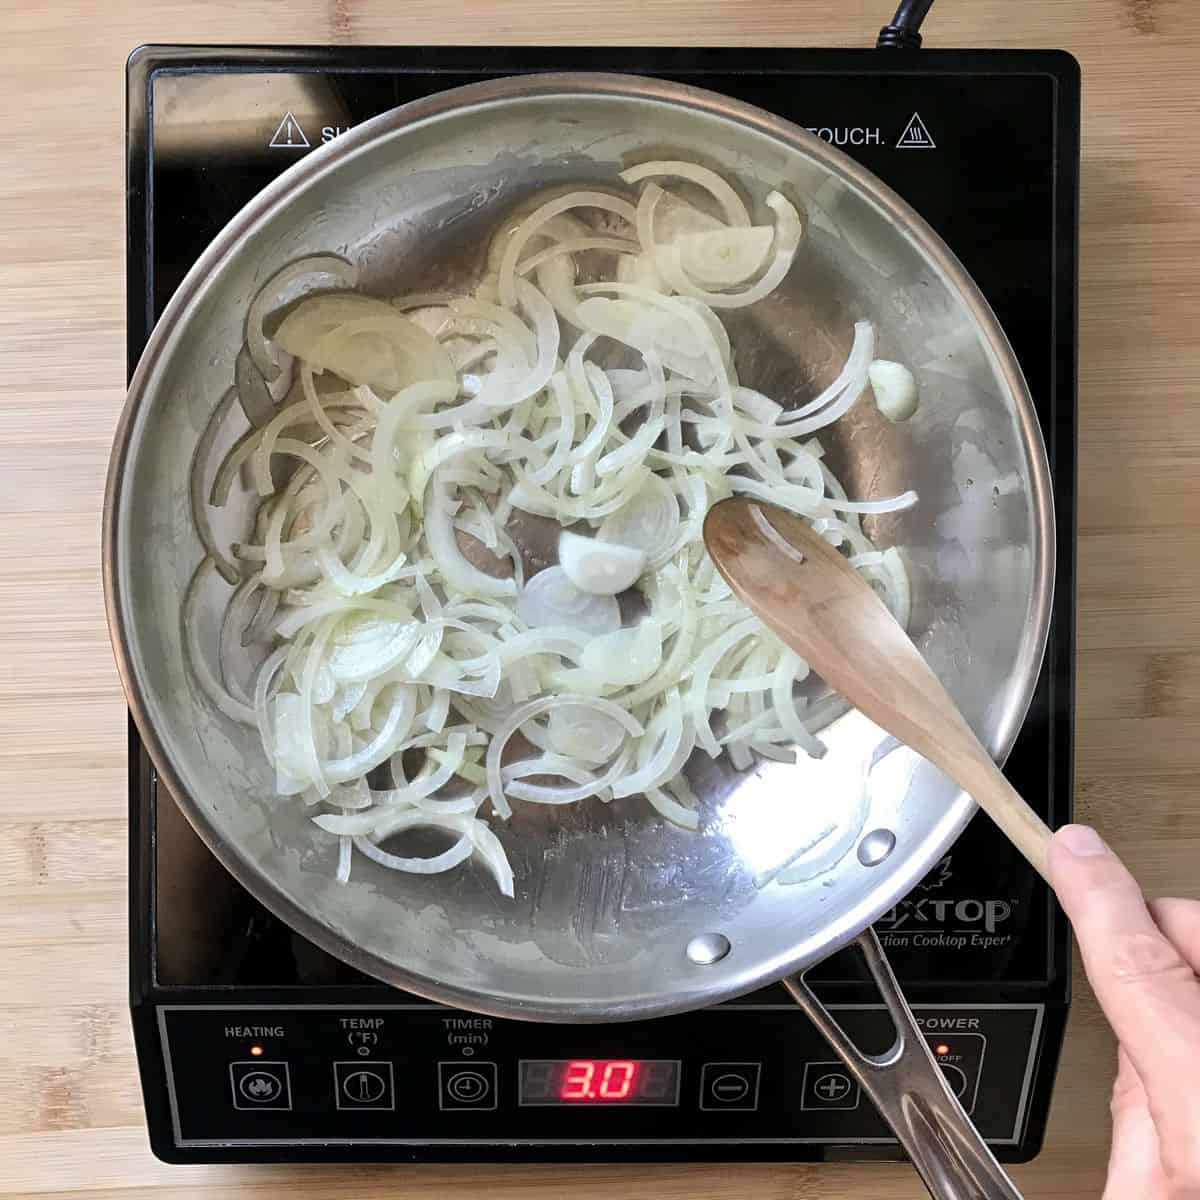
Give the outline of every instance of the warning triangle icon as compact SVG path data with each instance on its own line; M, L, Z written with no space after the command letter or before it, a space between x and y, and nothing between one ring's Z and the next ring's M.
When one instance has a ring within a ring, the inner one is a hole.
M936 144L919 114L914 112L896 144L896 148L911 149L931 149L936 148Z
M310 143L302 128L289 110L284 116L276 130L269 144L269 148L310 148Z

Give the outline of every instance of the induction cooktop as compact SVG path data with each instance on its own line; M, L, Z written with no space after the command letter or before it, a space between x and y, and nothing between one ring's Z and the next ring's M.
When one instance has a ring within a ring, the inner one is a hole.
M689 1014L624 1025L535 1025L476 1016L410 997L351 970L301 938L242 891L195 836L160 782L130 723L131 1006L152 1149L167 1161L581 1161L797 1160L902 1157L894 1137L781 987ZM726 93L786 117L860 161L909 201L946 240L981 287L1013 345L1036 402L1052 469L1058 526L1056 590L1048 651L1028 717L1006 767L1007 775L1052 826L1070 819L1072 783L1079 72L1062 52L642 48L229 48L161 46L139 48L128 61L128 359L131 372L162 309L205 245L246 202L292 163L371 116L433 92L495 76L535 71L597 70L652 74ZM1001 1160L1032 1157L1042 1139L1069 1001L1068 931L1044 884L988 821L978 817L930 875L876 926L943 1071ZM847 952L810 973L820 995L865 1050L890 1043L889 1023L858 959Z

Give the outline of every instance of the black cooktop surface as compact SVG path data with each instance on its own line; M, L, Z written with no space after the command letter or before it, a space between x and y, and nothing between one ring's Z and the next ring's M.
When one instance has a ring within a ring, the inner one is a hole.
M150 47L134 53L129 66L128 183L128 345L131 370L159 313L201 251L243 204L293 162L367 118L436 90L521 71L588 69L652 74L716 90L780 114L836 145L884 179L940 233L974 277L1000 319L1030 384L1050 456L1058 521L1056 593L1048 652L1030 712L1006 768L1013 783L1053 826L1069 818L1072 785L1078 144L1079 73L1073 60L1058 52L729 50L620 48L256 49ZM266 1004L394 1002L405 998L337 963L280 924L226 875L169 803L161 803L152 769L131 727L131 917L135 1023L148 1103L171 1078L168 1027L147 1014L165 1002ZM1068 991L1066 926L1041 881L986 820L977 818L936 871L876 927L911 999L924 1005L1059 1005L1061 1015L1036 1027L1041 1042L1018 1052L1041 1072L1021 1102L1017 1135L997 1142L1029 1152L1039 1138ZM829 1000L872 1001L853 955L840 955L814 972ZM230 1144L231 1133L189 1139L180 1124L182 1100L171 1091L172 1125L151 1111L152 1137L160 1154L188 1145ZM814 1157L836 1142L870 1142L823 1126L819 1136L775 1138L766 1157ZM770 988L732 1007L782 1005L783 992ZM692 1151L633 1156L697 1157Z

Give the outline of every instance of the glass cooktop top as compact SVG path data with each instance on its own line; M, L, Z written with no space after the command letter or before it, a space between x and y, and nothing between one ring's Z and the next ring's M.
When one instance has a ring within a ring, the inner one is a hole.
M837 146L883 178L941 234L977 281L1014 345L1035 399L1051 462L1058 518L1058 572L1051 638L1037 693L1006 770L1016 786L1053 825L1069 818L1072 781L1078 87L1073 59L1054 53L644 49L287 49L143 48L131 59L128 144L129 360L132 369L157 316L202 249L243 204L293 162L367 118L433 91L519 71L577 69L651 73L716 90L780 114ZM170 803L158 803L153 772L131 729L134 941L147 951L144 966L159 985L374 985L291 933L241 890L210 856ZM999 834L980 817L924 883L877 926L901 979L939 993L958 987L1037 987L1062 979L1067 934L1044 886ZM858 979L857 963L841 955L814 975L829 981Z

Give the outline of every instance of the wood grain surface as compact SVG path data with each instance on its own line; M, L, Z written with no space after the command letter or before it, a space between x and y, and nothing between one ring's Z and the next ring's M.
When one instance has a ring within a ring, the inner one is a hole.
M126 1008L124 708L106 637L100 585L99 528L106 457L123 394L123 59L138 42L518 43L867 45L888 15L889 0L610 0L460 0L451 6L404 0L107 0L54 0L46 5L0 1L0 364L0 1029L0 1195L208 1200L220 1196L431 1200L486 1186L494 1200L553 1197L677 1200L900 1200L925 1194L902 1166L404 1169L167 1167L150 1157L144 1135ZM1150 892L1197 895L1200 842L1200 559L1200 334L1200 127L1197 123L1200 5L1190 0L939 0L926 27L927 45L1064 47L1084 68L1078 807L1126 856ZM1113 1045L1084 984L1079 985L1044 1154L1015 1174L1031 1200L1096 1198L1102 1190Z

